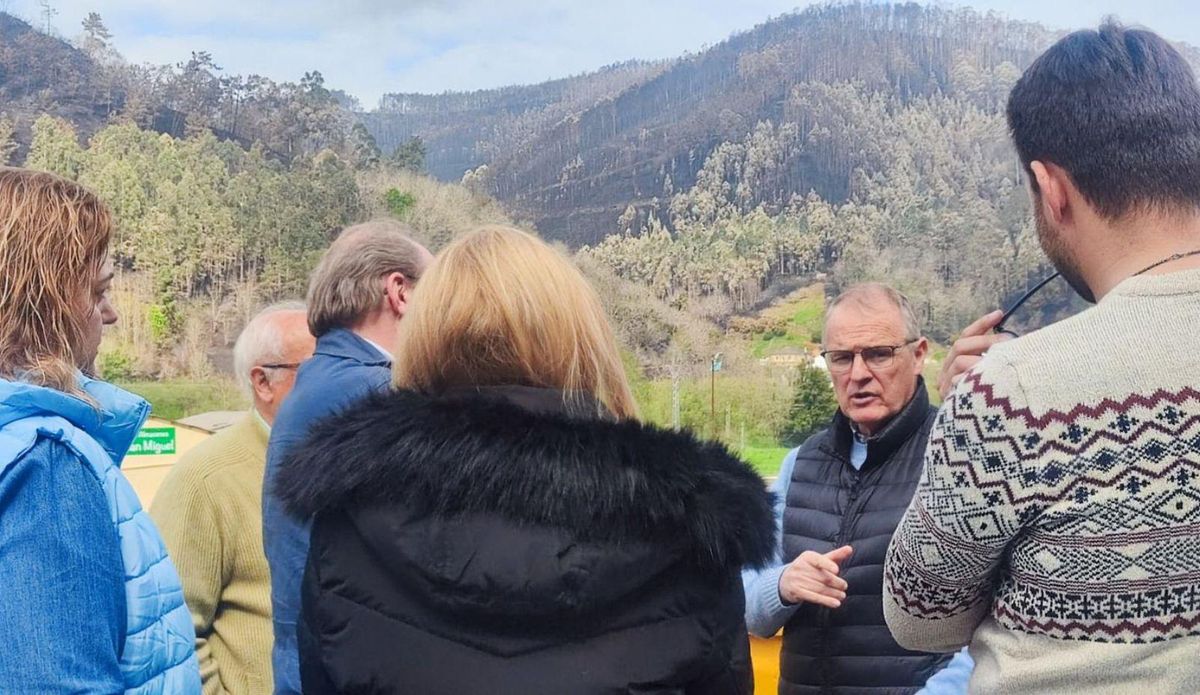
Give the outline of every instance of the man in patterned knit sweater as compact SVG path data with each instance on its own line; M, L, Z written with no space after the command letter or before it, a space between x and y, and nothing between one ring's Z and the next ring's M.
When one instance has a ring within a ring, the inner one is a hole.
M1200 346L1200 90L1188 65L1175 50L1153 33L1107 25L1065 37L1034 62L1014 88L1008 104L1009 127L1029 178L1040 244L1074 289L1096 306L1068 320L1018 339L994 345L949 396L931 432L923 480L889 548L884 579L884 615L897 642L910 649L947 652L968 644L977 666L970 685L973 693L1199 693L1200 677Z

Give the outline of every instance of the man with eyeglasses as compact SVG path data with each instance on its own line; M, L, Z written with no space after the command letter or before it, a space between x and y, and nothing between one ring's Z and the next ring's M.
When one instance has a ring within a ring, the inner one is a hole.
M265 695L271 692L270 658L272 639L270 576L263 548L261 517L261 496L270 431L282 403L292 390L298 366L314 353L315 340L308 330L305 306L299 302L288 302L267 307L250 320L237 339L233 350L235 376L252 403L245 417L191 449L172 468L154 498L150 512L179 571L185 599L193 620L203 691L206 695Z
M938 651L969 645L978 665L970 683L972 693L1200 693L1200 395L1196 326L1200 324L1200 86L1187 60L1168 42L1151 32L1107 22L1098 29L1067 34L1032 63L1011 91L1007 108L1010 130L1029 185L1038 241L1065 281L1093 307L1067 320L1001 343L986 333L1002 319L997 313L984 317L959 341L943 382L953 387L931 432L924 477L892 541L885 564L884 614L895 638L909 648Z
M822 353L829 371L839 408L830 425L786 456L774 487L780 541L775 567L744 574L747 626L752 633L767 638L784 628L779 693L915 693L927 686L929 692L962 693L971 664L963 656L945 670L951 656L916 653L901 648L889 634L882 612L882 567L886 547L920 478L926 440L936 411L931 407L921 375L929 348L908 299L891 287L874 283L853 286L831 301L826 310Z

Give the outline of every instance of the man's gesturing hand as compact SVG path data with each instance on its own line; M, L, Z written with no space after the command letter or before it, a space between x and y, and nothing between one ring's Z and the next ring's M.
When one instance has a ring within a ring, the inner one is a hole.
M841 564L852 555L853 549L847 545L823 554L812 551L805 551L786 567L780 578L779 587L779 595L786 604L797 604L803 602L813 603L831 608L839 608L846 595L847 582L839 576Z

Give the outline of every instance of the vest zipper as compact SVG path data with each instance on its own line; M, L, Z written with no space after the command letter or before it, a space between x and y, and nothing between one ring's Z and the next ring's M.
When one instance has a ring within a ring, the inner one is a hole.
M848 493L848 503L841 518L833 549L839 548L846 544L849 521L862 505L859 501L862 479L862 472L860 468L854 472L851 486ZM828 651L828 635L833 609L821 606L819 617L820 640L822 645L823 657L821 662L823 679L822 692L833 693L835 688L830 681L830 655ZM831 451L835 458L845 466L851 465L848 459L842 457L835 452Z

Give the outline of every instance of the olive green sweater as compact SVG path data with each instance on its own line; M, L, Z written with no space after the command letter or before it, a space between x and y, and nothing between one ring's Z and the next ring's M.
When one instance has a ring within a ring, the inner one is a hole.
M180 575L196 634L196 644L205 695L270 695L272 682L271 661L272 632L269 570L263 553L261 499L268 435L267 426L256 415L250 414L184 454L172 469L154 498L150 513L159 528Z

